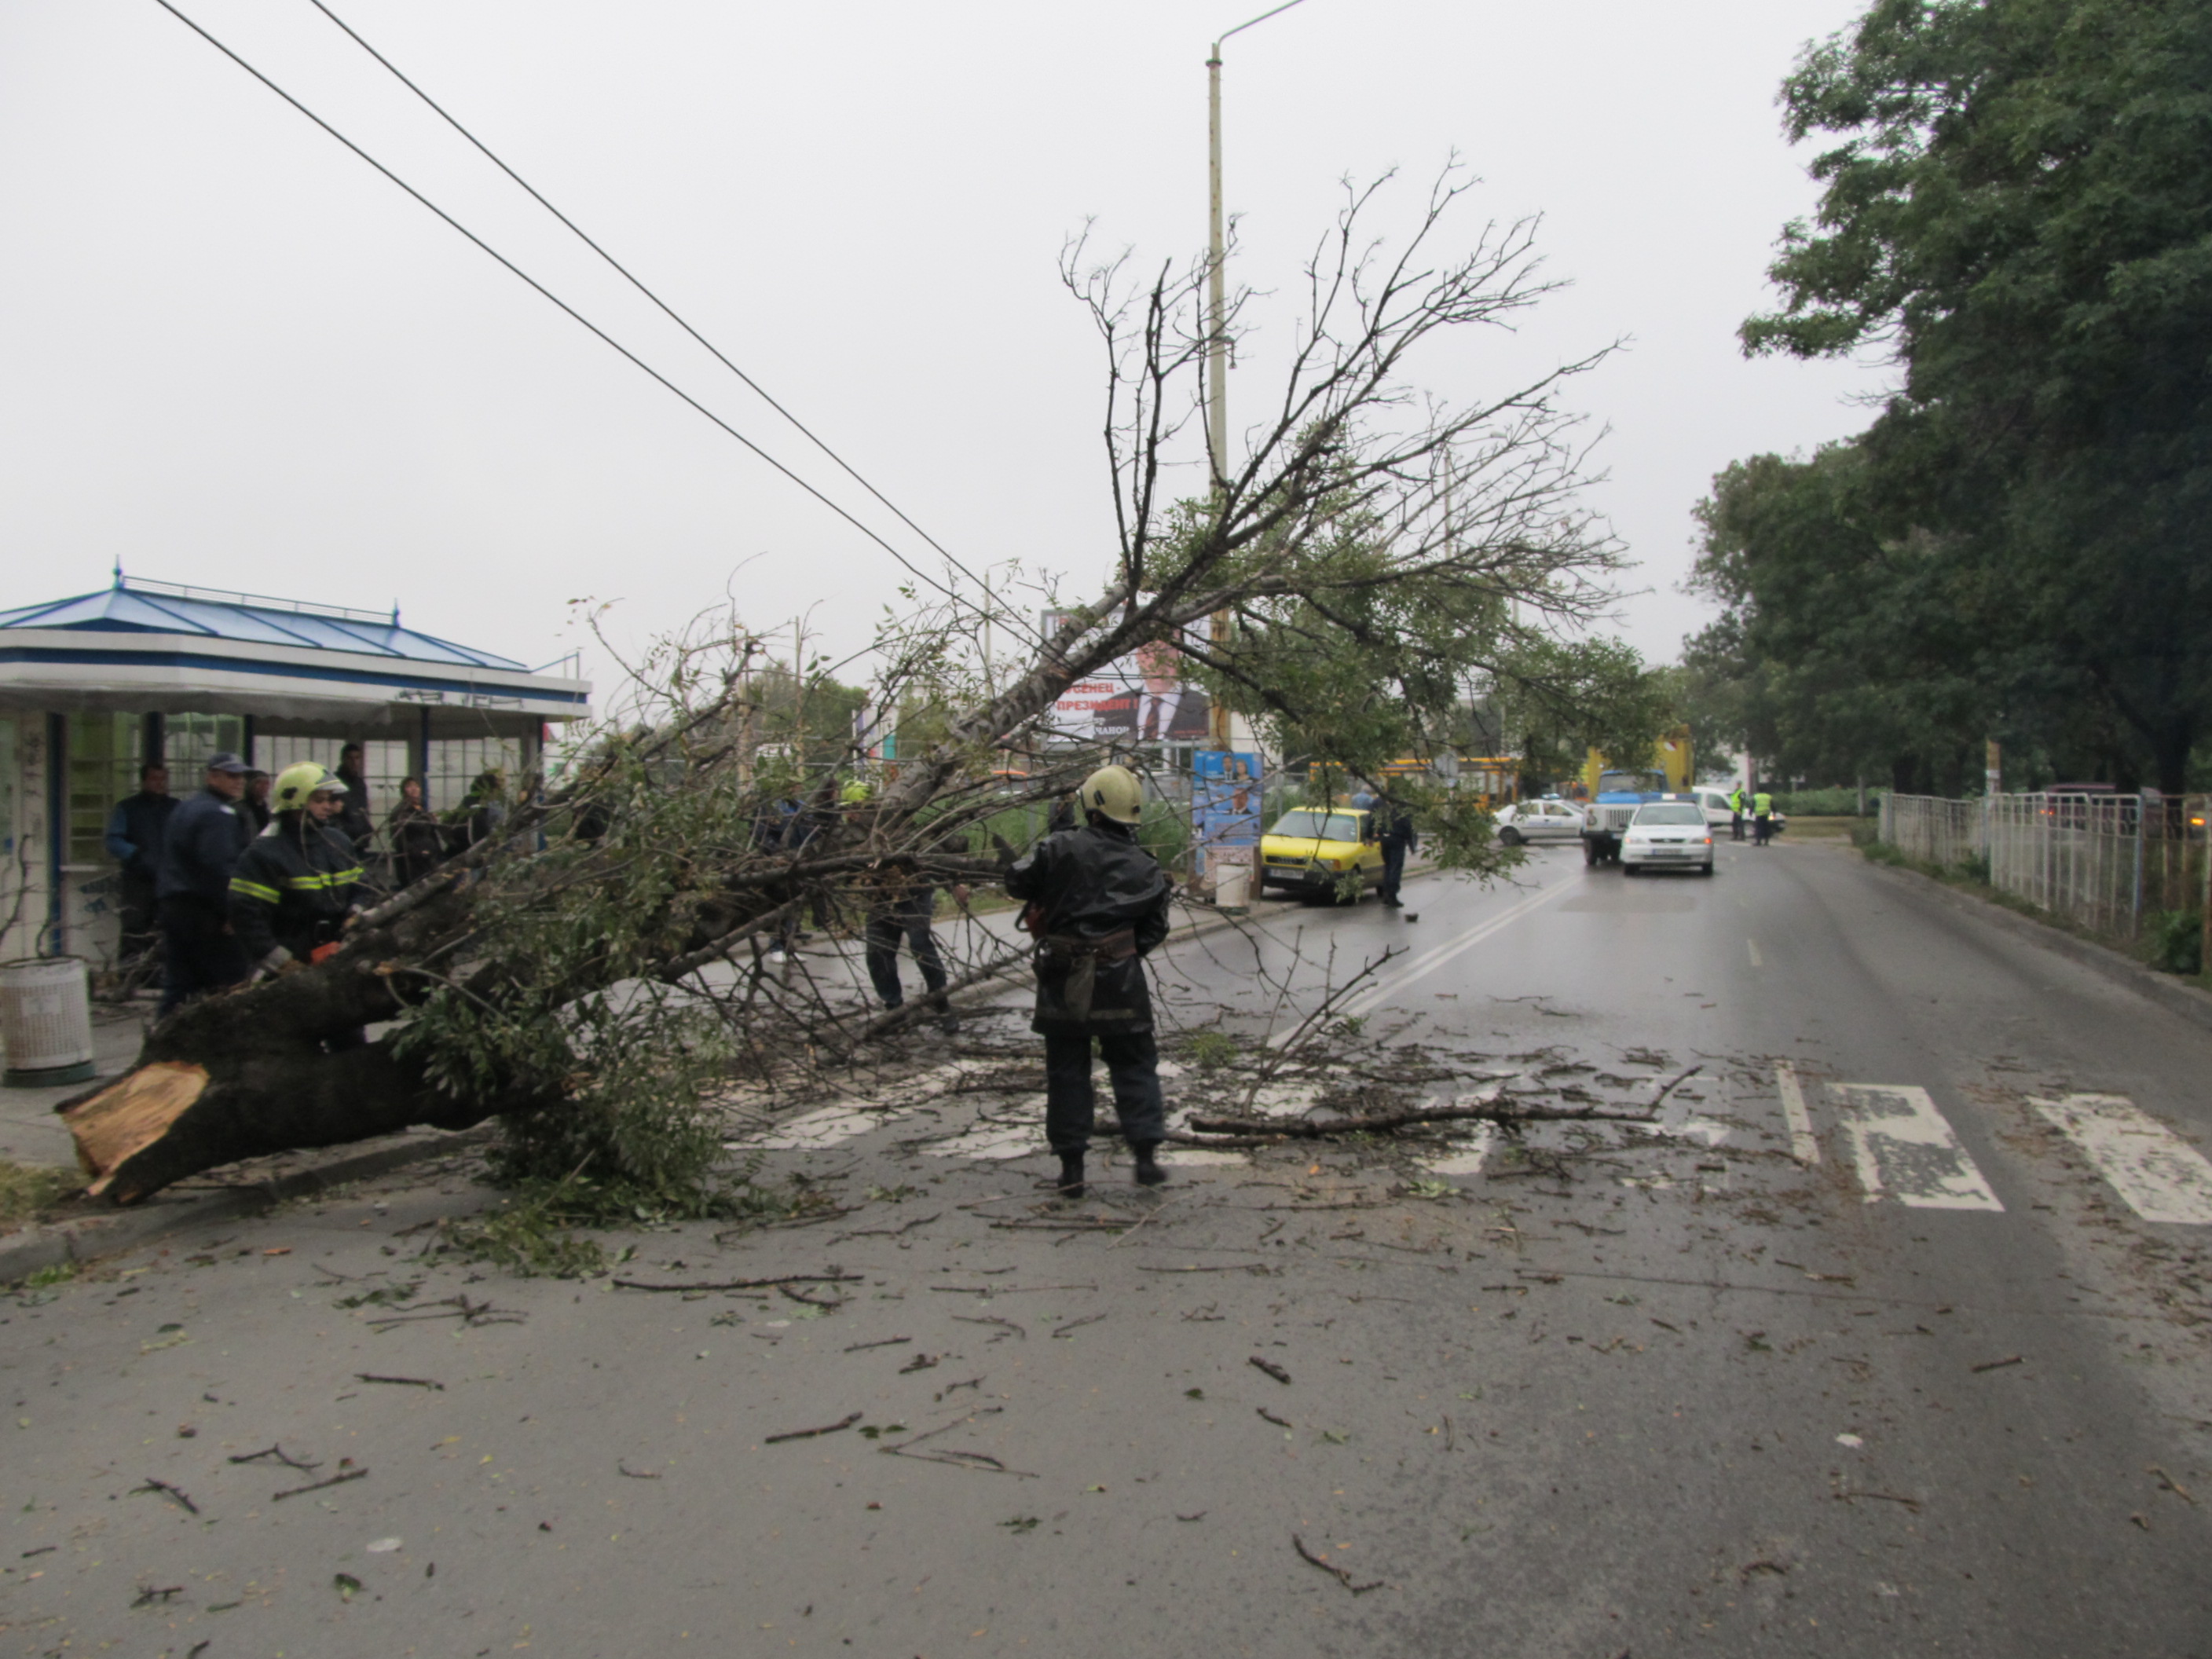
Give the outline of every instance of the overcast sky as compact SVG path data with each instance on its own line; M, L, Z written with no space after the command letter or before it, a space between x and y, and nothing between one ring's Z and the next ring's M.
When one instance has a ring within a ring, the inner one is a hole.
M137 575L404 611L410 625L538 664L577 642L570 600L611 600L613 631L635 641L732 593L756 626L805 610L831 644L858 647L900 576L890 558L579 328L149 0L5 0L0 40L0 605L102 586L116 558ZM768 4L728 0L330 0L334 8L964 561L1021 558L1091 586L1112 546L1095 337L1057 281L1063 240L1090 221L1095 245L1181 260L1204 246L1206 43L1264 0ZM1629 343L1570 394L1607 437L1593 497L1634 556L1622 631L1651 659L1671 659L1704 610L1683 594L1696 498L1732 458L1802 449L1863 427L1874 368L1741 359L1733 331L1769 297L1762 277L1778 228L1814 200L1773 100L1801 46L1850 23L1858 0L1548 0L1540 6L1425 0L1310 0L1227 45L1227 197L1243 228L1232 278L1260 290L1251 360L1231 383L1231 416L1264 394L1265 343L1288 331L1300 260L1330 218L1342 178L1403 170L1395 223L1454 152L1482 179L1460 228L1540 213L1547 274L1571 282L1510 341L1467 342L1431 365L1434 391L1472 398L1525 366ZM763 404L678 334L304 0L177 0L185 12L766 448L860 505Z

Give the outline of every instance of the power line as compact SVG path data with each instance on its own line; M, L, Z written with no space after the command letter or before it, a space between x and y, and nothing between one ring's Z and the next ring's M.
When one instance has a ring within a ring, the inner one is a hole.
M310 0L316 9L539 204L889 511L963 575L981 580L749 374L569 217L388 58L358 33L323 0Z
M915 577L959 604L970 604L920 568L871 527L790 469L550 290L179 9L171 0L155 2L479 249L645 374L887 552Z

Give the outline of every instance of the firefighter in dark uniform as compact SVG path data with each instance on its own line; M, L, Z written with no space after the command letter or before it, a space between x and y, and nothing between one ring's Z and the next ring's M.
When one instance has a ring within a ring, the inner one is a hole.
M1022 925L1035 936L1037 988L1033 1028L1046 1039L1048 1139L1060 1162L1059 1189L1066 1197L1080 1197L1085 1190L1085 1159L1095 1112L1091 1079L1092 1040L1109 1070L1121 1133L1135 1158L1135 1179L1153 1187L1166 1180L1156 1155L1164 1134L1164 1116L1144 957L1168 937L1171 884L1157 862L1136 841L1143 792L1134 774L1111 765L1091 775L1078 794L1085 824L1048 836L1010 867L1006 885L1011 896L1028 902Z
M275 814L269 829L253 840L239 860L230 884L229 914L234 932L258 979L281 972L295 963L307 964L333 951L353 911L363 871L354 844L330 822L338 814L348 787L317 763L302 762L280 774L271 795ZM357 1033L333 1047L356 1046L361 1039Z

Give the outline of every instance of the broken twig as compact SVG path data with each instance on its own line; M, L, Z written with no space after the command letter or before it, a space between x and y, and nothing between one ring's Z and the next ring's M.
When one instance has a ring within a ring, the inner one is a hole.
M201 1513L197 1505L186 1493L174 1485L154 1477L149 1477L140 1487L134 1489L131 1495L149 1492L157 1492L173 1498L196 1516Z
M819 1437L847 1429L860 1422L863 1413L855 1412L836 1422L817 1427L784 1432L765 1437L763 1444L769 1444Z
M1337 1578L1352 1595L1358 1595L1383 1586L1383 1581L1375 1581L1364 1584L1355 1583L1353 1576L1349 1571L1316 1555L1305 1546L1297 1534L1292 1534L1294 1547L1303 1559Z
M279 1501L292 1497L321 1490L366 1477L369 1472L366 1466L342 1472L319 1482L273 1494L271 1501Z
M859 1281L864 1274L831 1273L817 1274L801 1274L710 1282L654 1283L619 1278L611 1280L618 1288L667 1292L725 1291L776 1287L801 1283L841 1283Z

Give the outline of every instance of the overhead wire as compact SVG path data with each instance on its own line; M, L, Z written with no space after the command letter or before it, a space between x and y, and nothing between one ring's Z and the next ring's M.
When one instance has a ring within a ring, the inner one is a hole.
M775 471L879 546L920 580L956 603L974 607L972 602L927 572L872 527L758 445L537 280L179 9L172 0L154 1L333 138L574 321Z
M662 313L884 507L961 574L981 584L979 578L824 441L598 241L551 202L471 131L342 18L323 0L309 0L310 3Z

